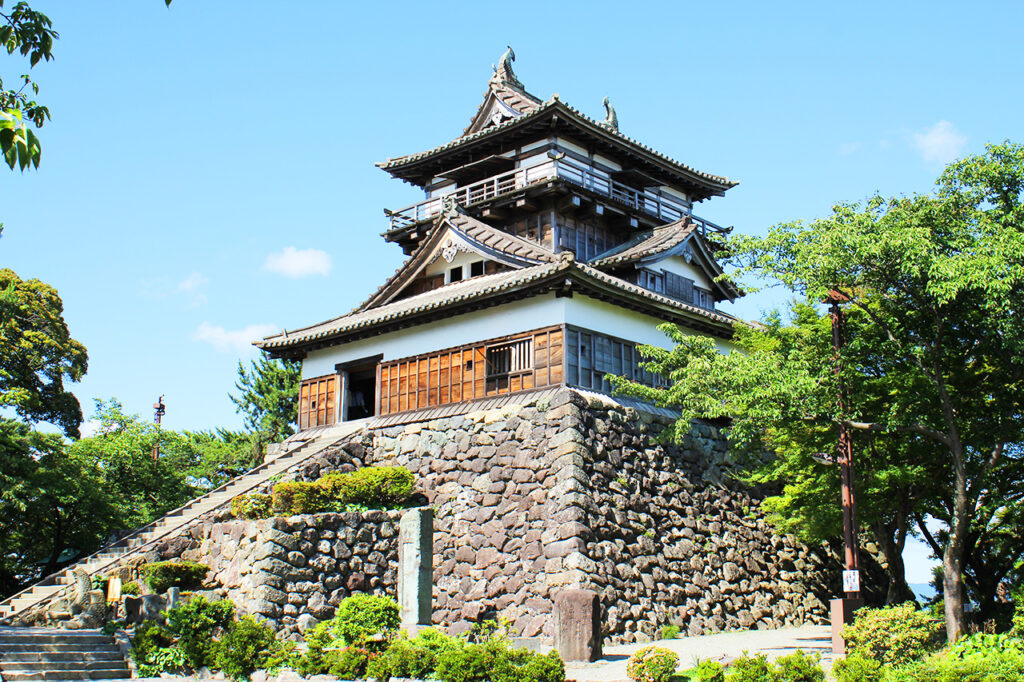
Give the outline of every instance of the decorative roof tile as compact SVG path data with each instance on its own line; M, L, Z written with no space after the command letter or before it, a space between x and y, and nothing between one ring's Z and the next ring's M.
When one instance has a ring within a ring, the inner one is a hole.
M599 268L636 262L671 250L683 242L695 232L696 224L687 217L683 218L643 233L589 261L590 265Z
M433 311L494 297L504 293L548 282L563 284L571 280L585 288L600 289L617 297L645 302L652 308L651 313L656 315L660 306L664 311L672 310L728 329L737 319L725 313L708 310L661 295L602 272L593 267L576 262L570 252L563 252L556 261L512 271L473 278L373 308L354 312L319 324L270 336L254 344L262 349L273 352L290 347L325 342L361 331L417 317Z

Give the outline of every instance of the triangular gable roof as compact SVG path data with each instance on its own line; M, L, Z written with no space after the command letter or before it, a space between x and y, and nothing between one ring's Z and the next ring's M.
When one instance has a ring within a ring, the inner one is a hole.
M512 271L473 278L374 308L360 310L311 326L269 336L253 344L275 356L294 354L430 321L442 310L454 315L505 302L513 291L519 297L538 295L554 290L575 291L670 320L683 322L722 337L730 337L737 318L721 312L707 310L648 290L575 261L570 252L563 252L555 261Z
M553 261L557 258L555 254L539 245L497 229L455 208L447 210L439 215L427 236L399 269L366 301L354 310L362 311L392 302L445 248L473 251L484 257L515 268L525 268L540 263Z
M658 261L671 256L680 255L689 247L698 266L700 266L723 298L731 300L741 296L742 292L729 281L715 281L724 272L715 258L706 239L697 228L697 224L691 220L689 216L685 216L679 220L655 228L651 231L642 233L633 239L608 251L591 260L589 265L601 269L611 269L627 265Z
M488 89L480 106L462 135L465 136L536 111L543 102L540 99L520 88L492 79Z

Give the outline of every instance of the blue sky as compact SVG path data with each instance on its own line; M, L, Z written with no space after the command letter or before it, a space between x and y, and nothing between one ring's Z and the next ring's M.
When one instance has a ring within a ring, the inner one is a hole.
M861 3L665 2L369 3L176 0L169 10L159 1L33 0L61 32L54 61L32 70L54 119L42 130L43 158L38 172L0 175L0 264L58 287L72 334L89 348L90 372L75 390L89 414L92 399L118 397L130 411L149 415L156 395L166 395L168 427L194 429L241 425L228 398L238 359L250 359L249 339L283 327L292 328L347 312L401 263L401 251L378 237L386 227L382 211L417 201L421 194L372 166L375 161L428 148L458 136L480 102L491 68L509 42L516 49L516 72L530 91L545 99L553 93L592 116L603 117L602 97L611 97L622 131L692 166L741 181L728 195L696 206L695 213L744 232L759 233L775 222L821 216L837 201L929 190L945 162L1005 139L1024 140L1020 77L1022 8L1013 3ZM768 291L740 302L732 311L752 318L781 299ZM0 72L8 80L25 71L24 63L3 57Z

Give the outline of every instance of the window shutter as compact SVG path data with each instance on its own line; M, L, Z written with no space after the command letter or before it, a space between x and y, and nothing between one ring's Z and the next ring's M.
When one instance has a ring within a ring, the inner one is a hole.
M694 280L679 275L671 272L665 271L665 291L667 296L683 301L692 303L694 300Z

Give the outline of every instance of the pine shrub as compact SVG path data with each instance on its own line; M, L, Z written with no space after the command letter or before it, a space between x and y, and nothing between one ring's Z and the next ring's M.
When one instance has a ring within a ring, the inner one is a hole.
M222 600L211 602L201 596L197 596L167 612L167 629L177 637L177 644L185 654L193 669L213 665L217 654L216 637L229 630L235 618L234 604L229 600Z
M245 616L232 626L217 644L215 661L217 667L234 680L248 680L254 671L265 668L273 652L279 647L274 630L252 616Z

